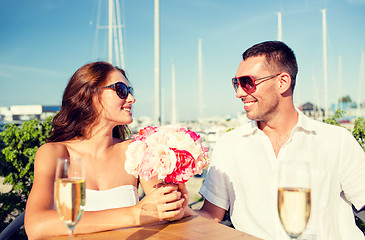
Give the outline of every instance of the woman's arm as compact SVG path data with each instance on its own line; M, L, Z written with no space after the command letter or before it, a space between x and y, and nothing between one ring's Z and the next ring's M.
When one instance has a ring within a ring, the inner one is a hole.
M68 157L68 151L64 145L56 143L47 143L39 148L36 154L34 165L34 179L32 189L27 201L25 219L25 229L27 234L30 239L35 239L40 237L39 233L51 232L56 233L63 234L67 233L67 227L60 221L58 214L54 208L53 194L55 171L56 161L57 157Z

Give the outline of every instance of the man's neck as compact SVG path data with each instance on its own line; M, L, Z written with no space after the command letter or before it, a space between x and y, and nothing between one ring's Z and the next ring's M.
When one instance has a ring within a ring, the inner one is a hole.
M278 156L279 152L281 148L288 140L290 136L292 130L298 122L298 114L293 105L291 108L285 109L285 111L282 111L271 118L265 121L259 121L258 126L269 138L276 156Z

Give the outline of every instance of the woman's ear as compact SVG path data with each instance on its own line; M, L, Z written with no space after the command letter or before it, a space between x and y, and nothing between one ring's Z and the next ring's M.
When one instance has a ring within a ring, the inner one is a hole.
M289 74L285 72L283 72L278 76L279 78L279 90L280 94L283 94L289 91L291 91L291 82L292 80Z

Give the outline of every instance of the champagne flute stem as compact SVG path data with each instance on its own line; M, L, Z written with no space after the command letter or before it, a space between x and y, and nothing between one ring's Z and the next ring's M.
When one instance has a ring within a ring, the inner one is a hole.
M74 232L74 228L72 227L68 227L68 240L72 240L73 238Z

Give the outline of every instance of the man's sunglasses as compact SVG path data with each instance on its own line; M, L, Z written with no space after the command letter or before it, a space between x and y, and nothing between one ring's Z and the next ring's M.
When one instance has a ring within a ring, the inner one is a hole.
M128 93L129 94L133 95L133 88L126 85L125 83L121 82L117 82L115 83L110 85L103 88L109 88L114 90L118 96L118 97L122 99L126 99L128 97Z
M246 75L247 76L236 77L232 78L232 83L235 90L236 91L237 91L239 84L241 87L246 93L251 94L255 92L256 90L256 86L265 81L275 77L281 74L282 73L277 73L279 74L272 75L257 79L254 79L253 77Z

